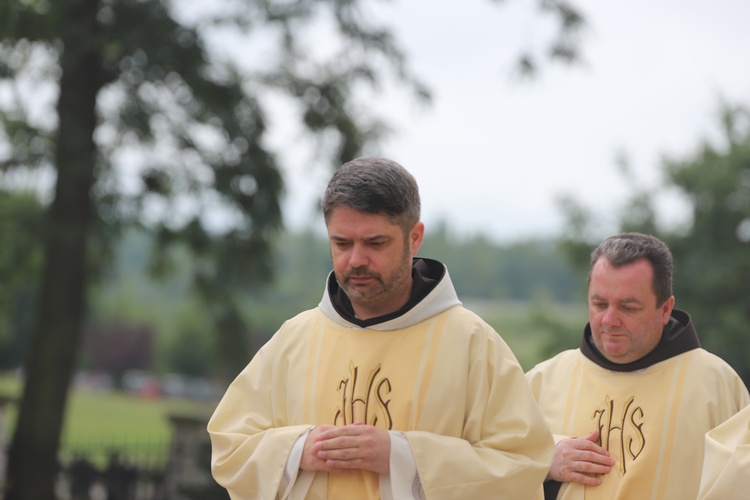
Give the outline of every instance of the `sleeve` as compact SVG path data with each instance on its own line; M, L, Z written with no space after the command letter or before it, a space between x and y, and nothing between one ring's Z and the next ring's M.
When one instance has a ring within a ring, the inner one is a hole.
M212 446L211 468L215 480L228 491L232 499L275 499L283 485L284 474L294 446L298 439L314 426L304 425L278 426L278 422L286 421L283 415L274 414L273 398L283 384L273 373L266 345L262 348L251 362L230 385L207 424Z
M539 402L542 397L542 393L546 374L546 369L550 367L552 362L551 359L538 364L528 371L525 375L533 396L539 407L541 412L552 432L553 440L556 447L562 441L576 437L571 435L555 433L557 426L553 424L554 418L547 414L544 410L550 410L544 404L540 405ZM546 479L544 483L544 499L557 499L563 483L552 479ZM559 387L552 390L560 391ZM556 379L552 375L549 379Z
M424 499L424 494L417 471L416 463L409 447L408 441L402 432L390 431L391 441L390 474L380 476L380 488L382 500L398 500L407 499L420 500Z
M537 365L528 371L525 376L531 390L534 399L539 407L542 414L553 433L553 438L555 446L565 439L569 439L575 437L567 434L560 434L553 432L556 430L545 415L543 405L539 405L542 389L544 382L544 376L545 372L542 367L548 364L548 361Z
M747 498L747 493L750 488L750 405L743 410L716 428L707 433L705 439L705 451L700 490L698 496L698 500L738 500Z
M454 436L422 431L409 431L404 433L408 440L427 500L446 500L460 498L487 498L517 500L543 497L542 484L548 472L554 449L552 437L531 393L522 369L510 349L495 331L486 335L486 342L473 350L465 401L445 401L446 415L453 410L446 409L451 405L464 405L462 414L464 419L462 435ZM435 419L446 418L441 415L433 415Z

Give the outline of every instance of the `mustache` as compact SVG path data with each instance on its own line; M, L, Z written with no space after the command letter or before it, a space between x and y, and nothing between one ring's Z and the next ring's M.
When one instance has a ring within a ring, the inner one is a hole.
M378 273L369 271L366 267L360 267L358 268L353 268L346 272L343 277L345 281L346 280L352 277L370 277L380 279L380 274Z

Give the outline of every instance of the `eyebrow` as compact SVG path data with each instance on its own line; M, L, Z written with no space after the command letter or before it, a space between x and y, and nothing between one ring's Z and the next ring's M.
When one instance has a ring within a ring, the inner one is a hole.
M353 241L357 240L360 241L369 242L381 239L393 239L393 237L389 235L383 234L375 234L377 235L369 236L364 238L356 239L348 238L343 236L333 235L329 236L329 240L338 242Z
M634 297L627 297L617 302L620 303L630 303L641 304L642 302L636 298ZM593 300L598 300L609 301L600 295L596 294L594 294L589 297Z

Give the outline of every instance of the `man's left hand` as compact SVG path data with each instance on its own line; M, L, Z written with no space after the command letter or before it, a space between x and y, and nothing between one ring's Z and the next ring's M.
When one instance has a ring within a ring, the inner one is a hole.
M346 472L354 470L368 470L381 474L388 474L390 470L390 435L388 431L374 426L358 423L328 429L317 437L313 449L319 458L326 461L332 472Z

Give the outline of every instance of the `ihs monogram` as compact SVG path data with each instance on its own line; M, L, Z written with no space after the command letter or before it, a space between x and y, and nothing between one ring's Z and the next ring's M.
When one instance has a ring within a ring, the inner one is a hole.
M387 397L392 389L389 379L380 375L381 367L379 363L370 373L364 386L360 388L358 376L359 368L350 361L349 368L349 375L341 379L336 390L341 393L341 403L334 416L334 425L345 425L360 422L375 426L379 425L389 431L393 424L389 408L390 401Z
M596 423L599 434L598 444L610 452L615 448L619 451L620 461L620 471L624 476L627 471L626 462L636 460L645 447L645 437L643 431L643 423L644 413L642 407L634 405L634 396L630 397L615 416L615 403L608 395L605 400L605 407L596 409L592 416ZM615 435L619 431L619 437Z

